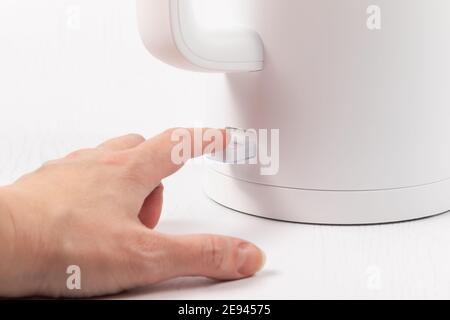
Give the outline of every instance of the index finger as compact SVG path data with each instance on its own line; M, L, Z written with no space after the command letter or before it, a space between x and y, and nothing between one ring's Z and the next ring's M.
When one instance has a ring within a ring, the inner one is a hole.
M148 173L151 169L151 175L158 182L179 170L189 159L224 150L228 142L227 132L226 129L198 128L174 128L165 131L157 136L148 140L140 145L135 149L138 154L143 174Z

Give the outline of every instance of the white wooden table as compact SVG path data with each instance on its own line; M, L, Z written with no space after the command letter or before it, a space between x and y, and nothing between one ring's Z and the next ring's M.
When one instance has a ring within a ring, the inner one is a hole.
M120 295L113 298L154 299L229 299L371 298L450 298L450 214L413 222L388 225L345 227L305 225L267 220L231 211L209 200L202 191L201 181L202 169L201 161L196 161L166 181L166 197L163 217L159 227L160 231L177 234L186 233L220 233L244 238L255 242L266 251L268 259L266 269L253 278L241 281L220 283L200 278L179 279ZM23 135L2 133L0 144L0 183L7 183L26 171L30 170L44 160L55 157L78 147L94 145L104 138L100 135Z

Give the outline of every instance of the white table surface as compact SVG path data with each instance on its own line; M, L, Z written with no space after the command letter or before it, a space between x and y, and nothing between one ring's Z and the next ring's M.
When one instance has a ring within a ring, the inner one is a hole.
M213 232L241 237L253 241L266 251L268 260L265 270L253 278L235 282L219 283L203 279L180 279L123 295L121 298L152 299L264 299L359 298L450 298L450 214L443 215L419 221L388 225L347 227L306 225L272 221L238 213L220 206L206 197L202 191L201 180L202 168L192 164L167 183L168 199L160 230L171 233L196 232Z
M165 209L158 231L177 234L186 233L217 233L240 237L253 241L265 250L268 258L266 268L256 276L246 280L222 283L200 278L183 278L121 294L111 298L138 299L283 299L340 298L450 298L450 213L419 221L387 225L346 227L305 225L273 221L238 213L220 206L206 197L202 190L202 161L197 160L166 181ZM44 160L54 158L76 148L95 145L104 138L99 135L41 134L3 134L0 143L0 183L7 183L38 165Z

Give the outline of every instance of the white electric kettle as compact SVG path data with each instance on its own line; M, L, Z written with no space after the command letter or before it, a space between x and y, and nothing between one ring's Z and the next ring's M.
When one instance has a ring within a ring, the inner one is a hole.
M207 168L205 190L211 198L227 207L250 214L286 221L327 224L365 224L403 221L444 213L450 209L450 0L242 0L238 10L246 10L245 27L233 26L225 30L212 30L197 23L191 0L137 0L138 19L141 36L148 50L162 61L185 69L220 73L208 91L211 106L208 125L223 127L280 129L279 170L276 175L262 175L258 164L237 165L210 163Z

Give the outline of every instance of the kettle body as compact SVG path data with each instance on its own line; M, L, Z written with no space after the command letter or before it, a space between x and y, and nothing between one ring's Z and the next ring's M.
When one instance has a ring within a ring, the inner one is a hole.
M279 131L278 169L275 174L263 175L258 163L236 164L208 163L205 175L205 191L215 201L238 211L279 220L325 224L369 224L411 220L450 211L450 43L450 21L447 16L450 6L446 0L394 0L390 1L332 0L246 0L241 9L237 3L235 10L246 10L245 27L238 26L225 30L213 31L196 23L191 0L138 0L138 14L141 35L148 49L164 61L186 69L221 73L209 84L208 99L212 107L208 111L208 125L273 130ZM156 1L163 16L158 22L149 11L156 15Z

